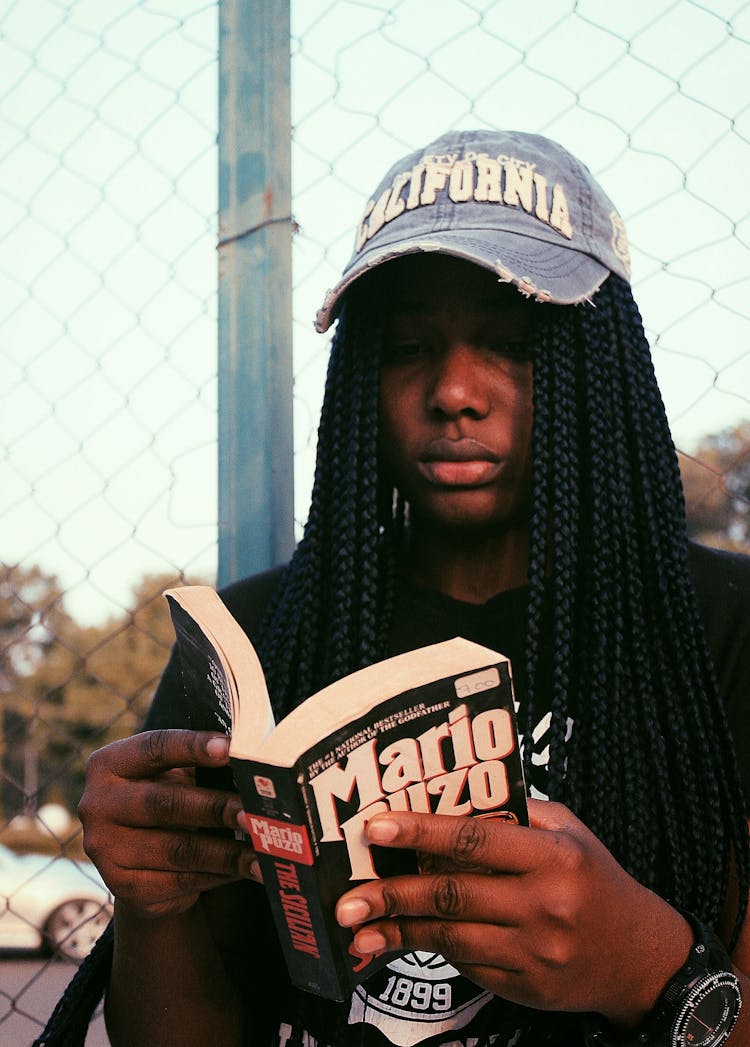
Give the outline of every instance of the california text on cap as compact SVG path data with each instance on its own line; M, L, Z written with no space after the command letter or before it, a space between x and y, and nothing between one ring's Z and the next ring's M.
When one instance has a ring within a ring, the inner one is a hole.
M590 300L611 271L629 282L630 262L626 228L615 207L586 166L554 140L538 135L515 131L451 131L396 163L386 174L367 205L358 228L354 252L338 283L327 295L314 323L318 331L326 331L338 314L345 289L366 272L401 255L423 251L440 252L471 261L495 272L501 281L514 284L523 293L540 301L572 305Z

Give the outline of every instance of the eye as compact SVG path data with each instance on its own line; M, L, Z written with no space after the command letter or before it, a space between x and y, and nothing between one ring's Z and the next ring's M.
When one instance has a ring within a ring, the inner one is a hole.
M531 360L533 351L532 343L526 340L498 340L490 343L487 346L493 354L512 360L525 362Z
M416 338L407 339L394 339L386 340L383 349L382 359L384 363L396 364L409 362L417 359L430 350L423 340Z

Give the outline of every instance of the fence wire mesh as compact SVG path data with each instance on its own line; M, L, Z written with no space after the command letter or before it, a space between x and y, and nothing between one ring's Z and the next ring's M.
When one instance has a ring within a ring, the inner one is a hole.
M0 582L0 765L0 841L14 853L44 851L52 864L82 855L75 810L88 752L138 725L172 641L160 591L177 578L214 580L216 567L216 216L217 4L188 0L0 0L0 324L3 454L0 476L3 566ZM520 9L506 0L308 0L291 6L294 243L295 475L298 526L305 517L328 341L312 331L314 313L348 257L361 208L387 165L450 127L510 126L548 134L585 159L618 206L630 231L634 282L683 465L692 529L710 543L750 550L750 212L745 188L750 172L750 3L638 0L623 5L553 0ZM31 1043L61 986L60 966L46 961L0 987L0 1042ZM0 878L0 947L35 942L37 914L25 910L21 881L10 888ZM90 1042L107 1043L99 1020Z

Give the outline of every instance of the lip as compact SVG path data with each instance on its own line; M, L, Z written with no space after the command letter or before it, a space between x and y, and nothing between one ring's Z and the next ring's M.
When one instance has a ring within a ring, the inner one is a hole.
M472 438L464 437L456 440L441 438L431 441L419 457L418 466L420 472L431 484L454 487L476 487L492 482L502 470L503 459L483 443Z

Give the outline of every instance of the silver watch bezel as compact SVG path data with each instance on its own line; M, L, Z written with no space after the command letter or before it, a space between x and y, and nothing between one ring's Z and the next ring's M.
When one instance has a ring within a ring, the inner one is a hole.
M696 1006L708 995L718 988L730 989L734 996L734 1006L729 1005L732 1012L731 1021L727 1028L710 1041L706 1041L704 1047L721 1047L729 1037L737 1022L742 1005L742 995L738 978L730 971L725 970L701 976L689 989L678 1005L677 1013L672 1024L670 1039L670 1047L690 1047L685 1037L687 1024L693 1017Z

